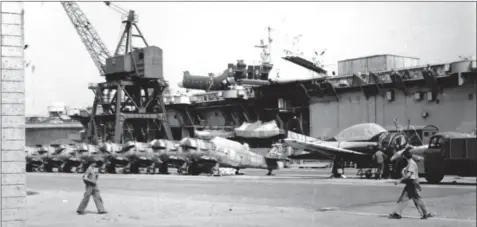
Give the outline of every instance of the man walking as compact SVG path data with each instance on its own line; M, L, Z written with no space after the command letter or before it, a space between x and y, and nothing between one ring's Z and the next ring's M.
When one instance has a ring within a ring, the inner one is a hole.
M387 157L381 150L382 149L378 149L373 156L373 160L374 158L377 164L377 168L376 177L377 179L381 179L383 176L384 164L385 166L384 160L388 158Z
M107 213L104 208L102 199L100 195L100 191L97 185L98 175L98 174L95 170L96 166L97 167L96 163L91 160L88 163L88 167L83 176L83 180L85 184L85 190L84 197L79 205L78 210L77 208L77 213L81 215L84 214L85 209L87 206L89 202L91 196L93 196L93 199L95 203L99 214L103 214Z
M421 216L421 219L426 219L435 216L428 212L427 208L422 199L420 195L421 188L419 182L418 171L418 167L416 163L413 159L410 151L411 147L406 147L401 156L407 160L408 164L402 171L403 178L395 182L396 185L400 182L405 183L405 187L401 195L398 200L398 206L395 211L389 215L389 218L396 219L400 219L402 212L406 206L410 199L412 199Z

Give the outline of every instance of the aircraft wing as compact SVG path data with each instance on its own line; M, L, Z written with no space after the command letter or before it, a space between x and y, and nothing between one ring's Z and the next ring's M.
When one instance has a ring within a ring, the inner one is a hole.
M295 149L308 151L316 153L319 153L326 156L332 156L337 154L356 155L367 155L367 154L350 150L348 149L340 148L332 146L329 146L324 143L315 142L301 141L294 139L285 139L284 142L290 146Z

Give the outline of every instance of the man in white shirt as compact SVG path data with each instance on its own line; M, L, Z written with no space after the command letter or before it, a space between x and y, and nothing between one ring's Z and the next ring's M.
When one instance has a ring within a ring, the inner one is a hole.
M405 187L402 193L397 202L398 206L395 211L389 215L389 218L396 219L400 219L402 212L407 205L408 201L412 199L418 211L421 215L421 219L426 219L435 216L428 212L425 204L420 195L421 188L419 184L418 168L417 163L413 160L412 155L410 151L413 147L408 147L402 152L402 157L407 160L408 164L402 171L402 177L396 184L400 182L405 183Z
M81 215L84 214L86 208L89 202L91 196L92 196L98 210L99 215L100 214L106 214L107 212L104 208L103 203L97 183L98 181L98 174L95 169L97 167L96 163L90 160L87 165L88 165L88 167L85 173L84 172L83 180L85 184L85 191L84 196L78 208L77 209L77 213Z

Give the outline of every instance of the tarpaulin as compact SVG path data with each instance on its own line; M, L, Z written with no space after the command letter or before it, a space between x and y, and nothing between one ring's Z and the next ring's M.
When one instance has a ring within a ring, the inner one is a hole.
M251 123L245 122L239 127L235 129L235 133L237 137L248 138L268 138L272 137L277 136L284 133L284 131L278 127L278 126L274 120L271 121L263 123L260 121L255 122Z

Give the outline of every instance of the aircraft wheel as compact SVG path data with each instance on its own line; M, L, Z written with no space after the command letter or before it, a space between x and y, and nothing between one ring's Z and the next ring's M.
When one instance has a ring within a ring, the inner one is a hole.
M186 174L187 174L187 167L178 167L177 169L177 173L181 175Z
M72 168L69 163L67 163L61 168L59 168L59 173L60 171L65 173L69 173L73 172L71 170Z
M26 172L33 172L33 165L31 164L26 164Z
M78 173L82 173L83 171L82 172L83 168L83 165L82 164L80 165L77 167L76 166L75 172Z
M159 173L162 174L170 174L168 171L168 167L167 163L164 163L160 165L159 169Z
M53 168L51 164L49 163L45 163L44 166L44 171L47 172L53 172Z
M109 164L107 165L106 166L106 172L111 174L115 174L116 173L116 169L114 165L113 164Z
M139 172L139 167L134 163L132 163L130 167L129 172L133 174L138 174Z
M270 176L274 175L272 173L273 170L268 170L268 173L265 175Z
M200 173L201 173L199 168L198 168L197 164L193 163L189 166L188 170L188 174L193 175L200 175Z
M425 179L426 179L428 183L433 184L437 184L441 182L444 177L444 174L436 173L428 174L426 173Z

